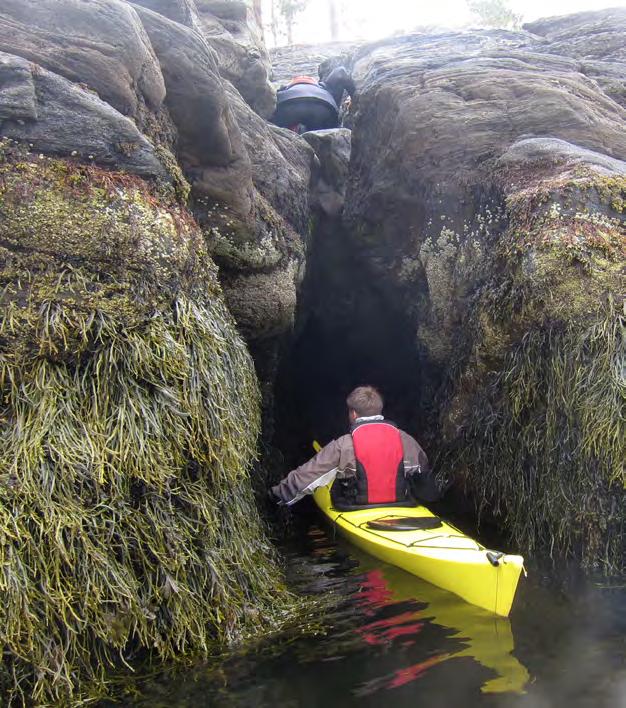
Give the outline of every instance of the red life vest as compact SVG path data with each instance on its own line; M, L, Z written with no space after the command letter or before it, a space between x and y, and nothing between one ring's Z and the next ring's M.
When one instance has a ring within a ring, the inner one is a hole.
M409 498L408 487L406 480L404 466L404 453L399 429L387 421L364 421L353 428L352 435L356 461L356 480L357 494L355 502L357 505L399 503Z

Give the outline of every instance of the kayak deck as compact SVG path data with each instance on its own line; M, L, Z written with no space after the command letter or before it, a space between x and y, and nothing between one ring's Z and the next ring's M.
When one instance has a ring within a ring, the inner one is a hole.
M523 566L522 556L500 554L489 550L444 520L438 528L410 530L386 530L368 528L368 522L411 517L436 518L426 507L382 507L350 511L340 511L332 507L329 487L320 487L313 494L317 505L351 543L379 559L403 569L459 596L468 602L502 616L508 616Z

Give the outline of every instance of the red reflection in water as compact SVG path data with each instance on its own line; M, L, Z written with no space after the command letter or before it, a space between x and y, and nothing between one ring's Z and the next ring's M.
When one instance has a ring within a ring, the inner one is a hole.
M392 676L388 677L387 684L381 687L385 688L397 688L417 679L428 669L438 664L442 661L448 658L449 654L439 654L419 663L417 663L409 667L397 670ZM378 679L384 681L386 679Z
M421 630L423 623L414 621L417 616L417 612L407 612L390 617L375 621L365 625L357 630L366 642L371 645L378 645L387 644L402 636L409 637L415 635ZM377 608L392 604L392 594L380 569L376 569L368 572L365 576L365 583L356 598L357 603L365 609L366 614L373 614ZM408 646L414 642L407 642Z
M388 643L402 636L411 636L417 634L423 627L423 622L411 622L416 618L416 613L412 612L407 612L390 618L376 621L363 626L358 631L366 642L371 645L375 645ZM412 642L406 642L407 646L414 643Z
M449 654L439 654L428 659L405 668L399 669L385 676L370 680L362 685L355 693L358 696L363 696L370 695L378 691L399 688L421 677L428 669L439 664L449 658Z
M424 625L419 619L420 611L408 611L391 617L371 622L357 629L364 641L371 646L389 644L401 637L407 638L403 645L410 646L415 642L409 638L414 637L420 632ZM368 681L357 691L357 695L367 695L380 690L398 688L419 678L424 672L448 658L449 654L440 654L424 661L399 669L388 675ZM358 604L364 608L366 614L373 615L377 609L392 603L392 591L388 586L380 569L375 569L367 573L361 590L355 598Z
M375 609L390 603L392 599L392 591L387 585L381 570L376 569L367 572L364 577L364 583L359 593L355 597L357 604L365 608L367 614L373 614Z

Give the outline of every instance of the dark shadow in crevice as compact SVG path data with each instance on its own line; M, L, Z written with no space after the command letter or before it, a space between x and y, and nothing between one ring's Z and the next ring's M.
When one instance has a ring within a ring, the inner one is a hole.
M344 398L355 387L364 383L378 387L385 399L385 415L409 431L415 428L420 416L420 381L423 358L416 344L415 328L406 315L379 286L365 264L361 262L346 232L335 222L318 224L308 260L307 274L302 289L295 334L288 352L284 355L277 379L275 405L276 428L273 443L282 451L288 468L300 464L312 454L312 439L325 443L349 431Z

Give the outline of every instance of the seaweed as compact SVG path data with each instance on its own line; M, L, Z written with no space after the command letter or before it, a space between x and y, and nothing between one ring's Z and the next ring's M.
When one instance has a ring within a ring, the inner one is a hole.
M27 703L71 703L107 693L107 672L144 651L162 660L210 652L216 644L267 631L285 621L296 600L285 588L275 555L255 506L249 472L255 456L260 419L259 391L252 360L226 307L201 232L186 211L137 178L63 160L33 156L5 143L0 151L0 301L0 639L3 649L0 689L11 700Z
M497 372L492 372L486 386L472 400L472 413L455 448L442 456L442 475L460 472L468 489L476 500L480 516L489 512L506 532L514 546L531 554L546 552L553 558L577 558L586 569L612 573L623 571L626 510L624 489L626 485L624 419L626 392L626 318L609 299L603 317L583 328L578 322L527 331L519 344L511 349Z
M494 519L513 547L533 557L549 555L555 560L576 559L586 570L612 573L624 570L626 495L624 416L626 395L626 322L622 301L625 245L621 207L626 187L623 177L610 178L582 169L575 174L521 175L505 200L506 229L499 234L484 264L484 278L468 299L464 333L472 335L451 359L435 403L441 412L443 439L438 446L442 477L457 475L477 505L479 516Z

